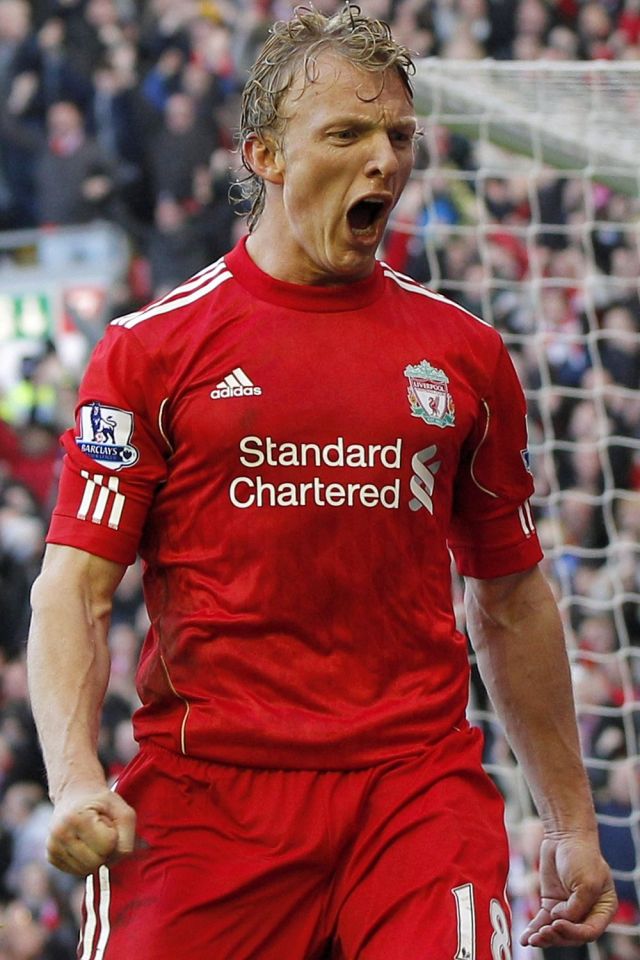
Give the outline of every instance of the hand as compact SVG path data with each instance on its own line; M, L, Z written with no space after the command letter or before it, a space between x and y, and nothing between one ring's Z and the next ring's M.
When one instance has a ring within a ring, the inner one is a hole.
M74 785L65 791L55 805L47 850L50 863L59 869L78 876L86 876L102 865L113 861L132 852L134 848L136 815L133 809L117 794L102 785L91 784L83 786Z
M617 907L617 900L610 871L601 855L596 832L545 838L541 844L540 879L541 907L522 935L520 941L523 946L543 947L579 945L597 939L604 931L611 920Z

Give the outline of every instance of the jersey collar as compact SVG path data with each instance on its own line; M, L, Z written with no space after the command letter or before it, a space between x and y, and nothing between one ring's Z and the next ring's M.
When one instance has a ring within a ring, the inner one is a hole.
M385 281L381 266L377 261L372 275L363 280L336 286L309 286L291 283L274 278L264 272L255 264L246 251L246 236L224 258L227 266L235 278L253 298L263 300L275 305L305 312L346 312L369 306L382 295Z

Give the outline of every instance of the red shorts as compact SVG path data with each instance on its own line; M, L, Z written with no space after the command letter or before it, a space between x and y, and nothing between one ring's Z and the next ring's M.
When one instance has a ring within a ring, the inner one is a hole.
M479 732L463 729L417 756L356 771L291 771L238 768L184 758L146 745L121 776L117 790L138 812L138 847L132 856L88 878L84 921L78 956L84 960L194 960L320 960L508 960L510 956L509 911L504 894L508 865L502 799L480 766L481 740Z

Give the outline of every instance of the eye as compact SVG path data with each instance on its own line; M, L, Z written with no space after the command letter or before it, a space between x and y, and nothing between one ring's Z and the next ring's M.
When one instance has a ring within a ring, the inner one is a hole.
M400 146L411 145L416 141L416 135L413 131L403 130L391 130L389 134L390 140L395 144Z
M332 138L340 142L347 143L357 139L357 131L351 127L339 130L333 131L329 134Z

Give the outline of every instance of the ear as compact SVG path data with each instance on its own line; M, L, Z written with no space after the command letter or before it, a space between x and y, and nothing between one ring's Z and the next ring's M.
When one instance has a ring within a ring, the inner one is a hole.
M242 147L244 159L253 172L262 180L276 184L284 183L284 159L281 148L277 142L271 137L259 138L255 135L245 140Z

